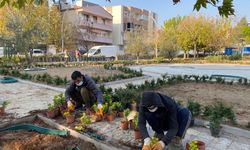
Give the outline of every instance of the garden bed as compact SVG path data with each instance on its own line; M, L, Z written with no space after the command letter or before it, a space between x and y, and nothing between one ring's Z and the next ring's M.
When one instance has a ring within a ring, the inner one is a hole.
M168 85L164 87L162 87L158 89L157 90L167 95L174 97L175 100L179 101L185 105L187 104L188 100L193 100L200 103L200 104L204 106L214 104L220 102L233 106L233 109L236 114L236 118L238 123L242 125L246 125L250 119L250 109L249 111L250 106L249 102L250 93L250 89L243 85L233 85L204 83L196 83L192 82L190 83L181 83L174 85Z
M98 77L96 76L105 77L111 76L116 74L120 74L124 73L118 70L106 70L102 65L96 66L98 65L92 66L94 65L87 65L83 67L69 67L51 68L46 69L48 70L40 71L31 71L26 73L33 74L42 74L47 73L52 76L58 76L62 78L67 77L68 80L71 80L71 76L72 72L77 70L83 72L81 73L86 74L92 77Z
M97 150L97 149L94 144L85 141L80 139L75 138L71 136L67 137L62 137L53 135L41 134L31 131L19 130L17 131L6 131L1 133L0 136L0 149L9 150L45 150L43 149L52 150L71 150L76 147L81 148L79 149ZM36 119L30 122L24 121L26 123L31 123L38 126L42 127L51 128L49 129L53 128L51 127L42 121L36 118Z

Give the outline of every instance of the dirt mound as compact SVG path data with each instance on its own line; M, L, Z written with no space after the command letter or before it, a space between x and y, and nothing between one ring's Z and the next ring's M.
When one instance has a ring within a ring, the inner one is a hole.
M97 150L97 148L91 143L78 139L71 137L66 137L68 138L63 137L48 135L40 134L33 132L23 131L19 131L17 132L10 132L3 134L0 135L0 149L7 150L70 150L74 148L74 147L78 147L82 150Z

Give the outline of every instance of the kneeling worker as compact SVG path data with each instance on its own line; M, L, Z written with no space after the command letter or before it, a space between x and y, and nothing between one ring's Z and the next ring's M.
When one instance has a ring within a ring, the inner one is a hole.
M67 88L65 92L65 98L67 102L68 107L72 106L74 104L76 108L79 108L83 106L83 103L85 106L87 111L88 110L89 110L93 104L97 102L98 103L98 107L99 109L103 107L102 106L103 96L101 91L96 85L92 78L86 75L84 75L80 72L78 71L74 71L71 76L72 80L72 83Z
M139 128L144 140L144 144L142 150L163 150L168 144L168 149L184 150L182 143L182 138L184 138L186 131L190 124L192 115L190 111L186 108L180 106L171 98L165 95L155 92L144 92L139 106ZM155 137L159 138L159 142L152 147L150 145L151 139L147 131L146 122L151 126L155 133ZM166 135L163 133L167 131Z

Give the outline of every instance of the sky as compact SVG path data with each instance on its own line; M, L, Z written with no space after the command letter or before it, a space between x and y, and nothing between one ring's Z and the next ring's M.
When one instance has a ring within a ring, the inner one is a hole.
M162 26L163 25L165 20L179 15L180 16L184 16L196 13L198 12L192 10L195 3L198 0L181 0L181 2L174 6L172 0L111 0L111 2L109 2L105 0L88 0L86 1L92 2L98 4L102 6L108 6L123 5L136 7L138 8L150 10L158 14L158 26ZM234 7L236 12L235 14L234 21L236 22L240 20L240 18L245 16L250 23L250 0L234 0ZM217 8L211 7L213 6L208 6L207 9L202 8L198 14L202 14L215 17L219 16Z

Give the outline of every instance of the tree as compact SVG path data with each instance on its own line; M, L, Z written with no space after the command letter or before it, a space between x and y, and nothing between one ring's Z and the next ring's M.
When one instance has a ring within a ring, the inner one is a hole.
M182 17L174 17L174 18L167 20L164 24L164 28L160 35L159 42L160 51L160 55L167 58L171 60L177 55L178 50L180 50L180 48L177 42L177 29L179 25L182 20Z
M189 16L185 17L178 27L177 32L178 32L177 41L178 43L184 51L184 59L190 56L188 54L187 52L191 49L193 50L194 58L198 57L198 53L199 51L204 49L205 48L209 38L209 32L210 28L207 17L202 16Z
M146 38L144 37L147 37L147 33L144 30L138 29L132 32L127 32L126 35L127 42L125 50L125 52L131 55L136 57L137 59L137 64L139 61L139 57L144 56L146 53L147 55L148 42Z
M207 21L208 28L207 32L208 34L208 36L205 44L206 46L206 51L208 51L212 52L220 50L224 48L232 45L233 41L233 35L232 31L233 31L232 27L231 22L229 19L221 18L217 19L212 18Z
M233 29L233 42L237 45L239 52L240 50L243 45L242 45L244 41L246 42L248 41L246 37L247 37L246 30L248 27L248 23L246 17L242 17L244 18L241 18L239 22L237 24Z
M44 23L47 19L40 17L44 15L43 12L47 12L46 7L42 7L36 8L32 5L28 5L25 9L19 10L12 8L6 9L8 10L6 14L6 25L5 23L6 28L10 34L7 36L9 36L9 40L13 43L16 50L19 53L25 54L26 57L28 61L28 63L29 63L33 62L29 58L29 53L30 49L31 49L40 42L44 42L46 37L46 35Z
M179 49L180 49L178 44L177 43L177 36L176 31L175 33L172 29L172 31L162 31L161 35L160 36L159 46L160 52L160 56L167 58L171 61L175 58L177 54Z
M220 15L223 16L227 17L231 15L234 15L235 9L234 11L233 0L197 0L195 4L193 9L199 11L201 7L206 8L207 8L207 5L211 5L217 8ZM47 3L47 0L1 0L0 4L0 8L6 5L12 6L20 9L25 7L25 4L30 4L36 2L34 3L40 4ZM180 2L182 0L172 0L174 4L176 4ZM108 1L112 1L110 0L105 0ZM54 1L56 0L52 0Z

